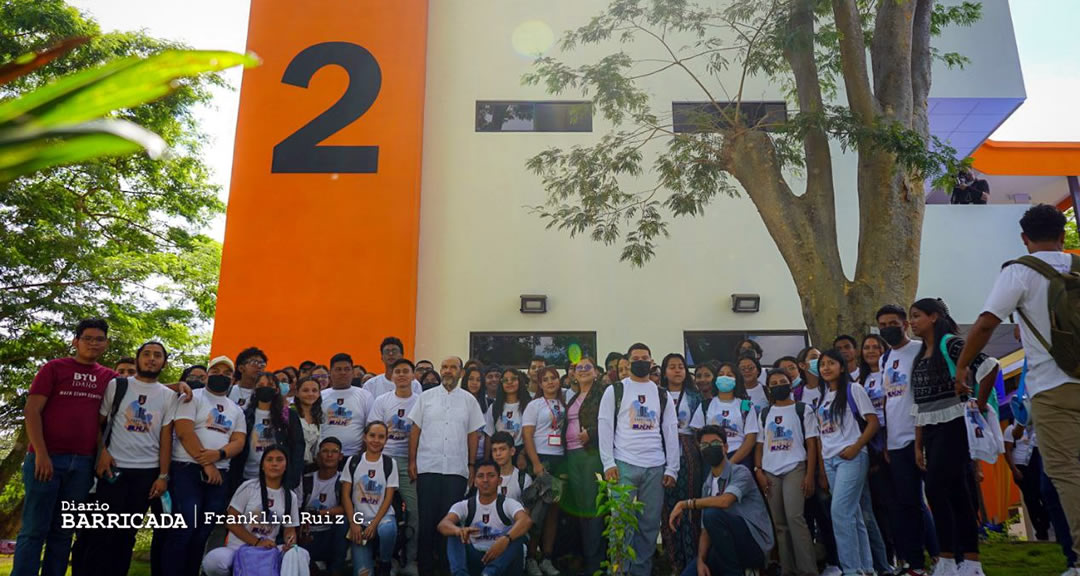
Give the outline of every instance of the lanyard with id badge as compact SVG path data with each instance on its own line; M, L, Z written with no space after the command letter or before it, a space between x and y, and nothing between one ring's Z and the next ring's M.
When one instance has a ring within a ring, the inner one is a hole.
M560 417L562 415L561 408L557 399L553 401L545 399L545 402L552 416L551 431L548 435L547 444L553 447L562 447L562 439ZM551 403L554 402L554 407Z

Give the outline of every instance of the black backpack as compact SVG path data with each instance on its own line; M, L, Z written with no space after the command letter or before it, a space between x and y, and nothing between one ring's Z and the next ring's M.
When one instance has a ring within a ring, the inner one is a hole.
M115 377L116 387L113 400L108 417L103 425L104 427L102 431L104 440L104 445L107 449L110 445L114 419L119 411L121 406L129 384L128 378L124 377Z
M497 495L495 505L497 513L502 523L507 527L513 526L513 518L506 514L504 507L506 499L502 494ZM462 524L465 527L470 527L474 519L476 513L478 497L470 497L467 501L467 512Z
M806 407L805 403L796 401L795 405L795 409L799 422L800 430L804 437L804 447L808 438L805 437L805 426L804 419ZM773 405L767 405L762 411L760 415L763 435L767 425L767 417L772 406Z
M664 388L657 386L659 398L659 430L662 447L666 455L666 443L663 432L664 416L668 399L668 391ZM618 418L624 393L624 386L621 380L612 384L614 391L614 413L613 432L617 430Z
M395 490L394 496L391 504L391 508L394 512L396 517L399 522L404 520L404 502L400 490ZM392 476L394 463L390 455L382 454L384 476L387 480ZM365 452L361 452L349 459L348 466L350 479L354 479L356 470L364 453ZM339 490L339 498L344 499L347 495L341 494Z

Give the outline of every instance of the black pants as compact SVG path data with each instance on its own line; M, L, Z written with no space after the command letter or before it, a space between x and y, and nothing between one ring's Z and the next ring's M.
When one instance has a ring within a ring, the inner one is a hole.
M870 449L870 467L868 477L868 484L871 492L872 508L886 551L887 562L891 565L896 555L896 551L887 500L893 498L895 493L889 463L885 461L884 453Z
M1044 540L1048 539L1048 532L1050 521L1043 499L1041 488L1041 477L1043 473L1041 458L1037 448L1035 448L1027 465L1016 465L1023 477L1017 484L1020 490L1038 540Z
M818 484L816 488L816 493L806 500L804 508L804 515L815 541L825 547L826 563L833 566L839 566L839 559L831 519L831 499L828 493Z
M86 538L84 553L78 559L81 567L72 566L72 573L81 576L111 576L127 574L131 563L137 529L100 528L85 530L79 535L79 539ZM96 493L98 502L109 505L108 513L131 514L145 513L149 506L149 493L160 471L156 467L149 469L119 469L120 475L113 483L103 479L98 480Z
M902 448L889 451L890 462L888 468L894 489L890 498L886 498L885 502L889 507L889 516L895 540L896 552L898 557L909 564L912 569L925 569L924 543L926 540L923 495L923 474L916 464L913 441Z
M417 484L417 494L419 513L419 529L417 555L419 574L433 574L437 559L436 555L446 549L445 540L437 531L437 525L445 517L452 505L464 499L468 483L467 478L461 476L427 473L418 475ZM445 568L449 568L444 557L440 564Z
M702 513L704 531L708 532L710 544L706 559L706 563L712 576L742 576L746 570L756 570L765 567L765 555L753 537L745 520L741 517L725 509L715 508L707 508ZM691 576L697 574L696 562L690 562L685 569L682 576Z
M975 507L976 497L974 492L976 484L970 455L964 418L959 417L945 423L924 426L921 430L926 457L926 491L936 527L940 547L943 553L977 554L979 523Z

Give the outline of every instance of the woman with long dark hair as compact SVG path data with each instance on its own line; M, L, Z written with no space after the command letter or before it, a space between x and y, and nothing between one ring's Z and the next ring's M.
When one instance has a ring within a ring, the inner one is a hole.
M744 389L755 408L759 411L769 405L765 384L762 377L764 373L762 366L757 357L751 354L745 354L738 359L737 364Z
M486 411L487 407L490 402L486 395L486 390L484 382L482 369L474 363L465 370L461 380L463 387L475 398L482 413ZM475 460L475 464L485 460L485 455L489 449L487 446L488 440L486 434L479 434Z
M660 386L666 389L675 406L678 422L678 434L680 445L680 466L675 486L665 489L664 505L661 518L669 518L671 512L679 501L700 497L700 489L703 481L700 451L697 445L695 433L690 426L691 417L701 403L700 394L690 379L685 359L682 354L672 353L664 357L660 366L661 379ZM694 518L685 518L673 531L669 522L661 522L661 532L664 548L675 574L681 574L685 566L695 561L698 541L700 534L700 519L697 513Z
M262 372L257 375L252 400L245 409L247 440L243 449L231 462L229 472L231 486L238 486L244 481L258 477L263 454L269 447L278 446L288 452L288 468L285 474L285 487L291 490L299 485L303 470L305 444L302 426L298 412L288 409L272 372Z
M915 405L916 428L915 445L916 462L926 470L925 488L936 528L941 550L941 560L947 573L952 573L957 563L962 560L965 576L983 576L978 554L978 518L975 508L977 485L971 463L965 420L966 397L960 397L958 391L974 394L969 382L956 383L954 371L965 341L957 335L958 328L943 300L930 298L917 301L911 307L909 317L912 333L923 342L913 368L911 382ZM979 386L993 386L999 368L996 361L980 353L971 365Z
M525 466L524 443L522 437L522 413L531 400L527 387L528 378L523 372L513 369L504 369L502 376L502 380L494 400L485 415L485 432L489 438L498 432L503 431L508 433L514 438L515 456L518 468L523 470ZM491 457L489 448L487 456Z
M827 391L816 413L818 419L822 461L819 471L819 482L832 493L831 511L832 523L838 551L840 566L845 574L874 574L873 559L863 509L862 499L870 497L867 481L869 458L866 447L879 428L878 419L868 396L861 386L854 385L843 358L837 350L831 349L822 354L819 365L820 377L826 385Z
M759 429L757 415L733 364L724 362L719 365L715 382L715 398L703 400L693 415L690 424L691 429L699 430L708 425L718 425L727 433L728 460L733 464L740 464L752 470L754 447Z
M265 548L278 548L283 552L291 551L300 555L301 562L306 566L309 562L309 554L303 548L295 547L300 517L299 512L299 499L294 492L285 485L287 470L291 465L288 454L282 446L271 445L261 452L257 477L247 480L240 485L233 496L226 511L227 531L225 546L208 551L202 563L203 571L209 576L228 576L231 572L235 555L242 546ZM246 523L246 519L267 520L258 522ZM278 545L279 535L282 545Z
M300 379L296 389L295 401L292 405L292 409L298 413L305 445L304 452L305 473L313 471L318 468L316 459L320 438L321 426L324 420L319 382L308 376Z
M717 367L713 362L706 362L695 366L694 379L694 383L701 399L704 400L712 398L715 391L715 383Z
M399 486L399 476L396 461L383 453L389 430L385 422L374 420L367 423L363 431L365 451L347 459L341 476L343 503L349 528L348 539L351 543L354 576L369 574L376 576L390 576L391 561L397 538L397 522L392 504L395 492Z

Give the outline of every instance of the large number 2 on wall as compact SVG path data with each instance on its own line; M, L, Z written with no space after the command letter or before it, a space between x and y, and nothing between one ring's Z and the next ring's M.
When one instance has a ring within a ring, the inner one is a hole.
M347 126L363 115L374 103L381 88L381 69L372 54L362 46L345 42L325 42L303 49L289 64L282 78L283 83L304 88L317 71L328 65L338 65L345 69L349 77L349 85L336 103L275 146L273 152L272 173L377 173L379 146L319 146L318 144Z

